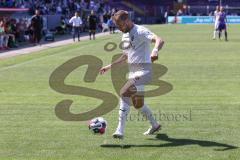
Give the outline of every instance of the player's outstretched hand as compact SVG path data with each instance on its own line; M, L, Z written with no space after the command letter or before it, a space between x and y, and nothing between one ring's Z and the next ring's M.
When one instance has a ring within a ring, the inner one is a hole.
M101 75L108 71L111 67L112 66L108 65L104 67L102 67L99 71L100 75Z

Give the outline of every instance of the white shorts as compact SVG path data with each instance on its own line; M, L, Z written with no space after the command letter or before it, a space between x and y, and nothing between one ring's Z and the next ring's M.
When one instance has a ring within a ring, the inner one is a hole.
M215 22L214 29L217 30L218 30L219 23L217 22Z
M131 72L129 73L129 77L127 78L134 80L134 84L137 89L137 92L143 92L144 90L144 85L148 84L151 80L152 77L152 73L149 71L137 71L135 72Z

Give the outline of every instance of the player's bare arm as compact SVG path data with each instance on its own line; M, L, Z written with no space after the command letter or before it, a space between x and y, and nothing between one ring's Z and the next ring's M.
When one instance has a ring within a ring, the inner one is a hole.
M111 64L108 65L101 68L99 72L100 72L101 75L108 71L109 70L113 67L121 64L124 62L126 62L127 58L127 55L126 54L122 54L118 59Z
M153 62L158 59L158 54L159 50L161 50L164 44L164 40L158 36L156 35L155 35L152 40L152 43L155 43L154 49L152 50L151 57L152 62Z

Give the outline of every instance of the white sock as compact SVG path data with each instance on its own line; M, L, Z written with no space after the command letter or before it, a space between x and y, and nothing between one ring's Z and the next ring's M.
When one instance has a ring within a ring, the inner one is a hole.
M119 118L118 126L116 131L121 133L124 134L126 120L127 118L127 116L130 110L130 98L128 97L121 97L120 100Z
M151 127L154 127L158 126L158 124L153 115L151 111L147 105L145 103L144 105L141 109L142 114L147 117L147 119L151 122L149 123L153 126Z
M215 29L214 31L213 38L216 39L216 35L217 31Z

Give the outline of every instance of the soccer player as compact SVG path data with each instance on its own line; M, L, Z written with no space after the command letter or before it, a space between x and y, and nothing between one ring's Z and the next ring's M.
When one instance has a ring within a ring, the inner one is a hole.
M119 121L118 126L116 130L113 134L113 138L117 138L122 139L124 136L124 132L126 119L130 109L130 101L132 99L133 105L136 109L140 110L143 115L147 117L150 122L151 126L143 135L150 135L160 130L161 126L154 118L151 111L147 105L144 101L144 95L143 93L144 89L144 85L151 81L152 69L152 62L158 59L158 51L163 47L164 41L159 37L150 31L146 28L135 24L130 20L128 12L123 10L121 10L114 14L113 18L114 22L119 29L124 33L122 39L123 43L128 41L129 44L123 48L123 54L115 61L113 63L101 68L100 70L100 74L103 74L113 67L119 65L127 60L128 60L129 68L130 71L128 80L125 84L120 91L120 98ZM154 50L150 51L150 43L155 43Z
M93 40L95 40L95 36L97 23L97 19L96 15L95 15L93 10L92 9L91 14L88 18L89 28L89 38L91 41L91 35L93 35Z
M224 8L222 7L220 7L219 17L218 21L219 21L218 31L219 29L219 39L221 39L221 36L223 29L225 34L225 41L228 41L227 34L227 24L226 26L227 20L226 15L224 11Z
M219 21L218 22L219 17L220 7L218 6L216 6L216 10L214 12L214 20L215 24L214 27L213 40L217 39L216 38L217 33L218 29Z
M75 16L72 17L69 21L69 23L72 23L73 29L73 40L75 43L75 37L77 34L78 38L78 43L80 40L80 31L82 23L82 20L78 12L75 12Z

